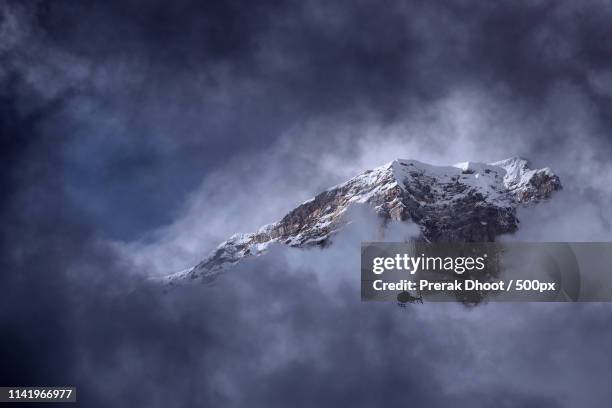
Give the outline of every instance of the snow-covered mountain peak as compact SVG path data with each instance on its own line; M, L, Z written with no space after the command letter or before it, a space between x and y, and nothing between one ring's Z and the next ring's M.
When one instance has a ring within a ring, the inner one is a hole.
M313 198L299 205L277 222L264 226L254 233L237 234L220 244L212 254L194 267L166 277L167 281L174 282L189 278L211 278L245 257L264 254L271 242L301 248L326 245L330 243L334 235L350 221L344 215L352 204L363 204L371 207L380 218L383 228L389 220L416 223L421 231L421 239L432 242L491 242L500 234L513 232L519 227L515 209L522 205L531 205L550 198L553 192L562 188L559 179L549 168L531 169L528 160L515 157L492 163L466 162L448 166L435 166L415 160L397 159L374 169L368 170L345 182L322 192Z

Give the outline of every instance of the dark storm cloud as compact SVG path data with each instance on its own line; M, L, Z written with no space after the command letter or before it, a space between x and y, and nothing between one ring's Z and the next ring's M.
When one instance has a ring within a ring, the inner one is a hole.
M601 307L563 305L559 306L497 305L479 312L465 310L459 305L429 305L431 309L417 308L400 309L391 304L360 304L354 281L333 285L325 278L331 271L291 266L277 247L265 258L253 259L219 280L214 287L191 285L165 292L130 276L130 270L111 249L87 239L87 232L78 227L59 235L39 224L34 230L13 230L14 253L2 258L11 262L11 274L2 274L0 312L2 339L2 384L77 384L81 406L118 406L181 407L202 406L353 406L406 405L447 406L570 407L581 401L597 407L610 397L606 385L609 361L599 353L611 341L610 318ZM323 264L341 275L352 276L335 257L343 252L332 248L332 252L318 252ZM346 237L354 241L354 230ZM45 246L32 245L42 239Z
M103 232L113 237L130 239L153 227L170 222L182 199L210 170L217 169L230 158L265 149L290 127L323 117L349 122L362 121L364 116L390 124L462 87L497 92L521 109L535 111L550 103L550 94L559 83L570 83L585 96L596 112L593 124L602 134L609 131L610 96L605 84L610 46L609 6L598 2L527 2L523 3L417 2L378 3L365 1L349 2L204 2L183 0L170 2L144 2L41 1L29 4L6 2L4 25L3 71L25 73L27 82L44 95L70 90L76 93L70 103L45 118L50 124L49 133L75 136L66 149L64 180L71 198ZM549 131L530 142L533 149L541 152L558 145L551 141L566 137ZM341 154L350 154L352 144L334 145L328 134L310 136L313 145L324 143ZM21 104L35 104L39 96L33 95ZM608 139L599 154L610 153Z
M584 175L603 174L610 149L610 6L600 2L397 2L321 2L54 1L26 3L8 1L1 5L0 34L1 221L0 378L2 384L77 384L82 406L374 406L383 405L468 406L604 406L609 400L609 359L603 352L611 341L609 308L601 305L497 305L471 310L443 306L413 310L360 304L355 287L330 282L307 266L315 257L333 273L339 252L294 255L298 266L279 252L242 267L212 288L198 286L178 289L165 295L136 276L137 269L104 240L109 236L130 239L171 220L185 197L211 170L225 170L223 163L250 155L261 159L257 166L247 163L227 179L268 167L281 176L300 176L299 182L323 177L287 152L280 169L265 161L268 150L285 132L313 121L391 125L421 109L435 132L445 119L430 113L448 96L466 89L512 112L508 117L522 123L527 134L508 141L493 129L481 145L520 145L524 153L559 165L569 184L592 183L603 190L596 207L606 202L606 178L587 180ZM318 158L321 151L331 151L347 162L368 138L357 131L339 139L317 127L294 149ZM243 222L231 199L252 202L239 194L245 185L230 186L209 191L206 202L221 194L220 204ZM431 144L440 149L456 140L453 134L431 135ZM546 224L551 230L569 210L563 205ZM564 164L565 155L593 161ZM606 216L606 212L586 206L585 212ZM598 230L597 238L609 236L609 226ZM502 114L499 127L513 127ZM387 139L376 140L369 147L383 146ZM590 216L588 226L601 224Z

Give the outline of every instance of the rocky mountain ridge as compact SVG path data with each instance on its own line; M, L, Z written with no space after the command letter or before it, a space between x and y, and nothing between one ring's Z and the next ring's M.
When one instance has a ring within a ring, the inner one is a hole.
M532 205L550 198L553 192L562 188L559 178L548 168L532 169L527 160L516 157L489 164L473 162L458 163L452 166L434 166L414 160L397 159L380 167L366 171L344 183L331 188L298 206L287 214L278 222L264 226L254 233L234 235L217 247L210 256L192 268L164 277L165 282L174 283L187 279L211 279L228 267L246 257L262 255L272 242L300 248L328 245L335 234L350 221L344 215L352 204L364 204L372 208L379 216L383 226L390 220L413 222L420 227L421 233L420 239L430 242L492 242L498 235L515 232L519 223L515 213L519 206Z

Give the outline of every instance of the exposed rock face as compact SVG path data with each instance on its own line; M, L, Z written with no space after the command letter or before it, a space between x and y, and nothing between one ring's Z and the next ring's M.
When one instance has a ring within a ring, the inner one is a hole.
M521 205L531 205L549 198L553 192L562 188L559 178L548 168L531 169L527 161L517 157L490 164L466 162L451 166L433 166L413 160L396 160L373 170L369 170L346 182L321 193L312 199L300 205L283 217L279 222L265 226L255 233L235 235L217 247L211 255L193 268L165 277L170 282L186 278L211 278L227 267L245 257L264 253L269 243L276 242L294 247L304 248L317 245L326 245L334 234L348 222L343 215L352 203L369 204L385 224L387 220L410 221L416 223L421 229L421 239L431 242L493 242L496 236L516 231L519 222L516 216L516 208Z

